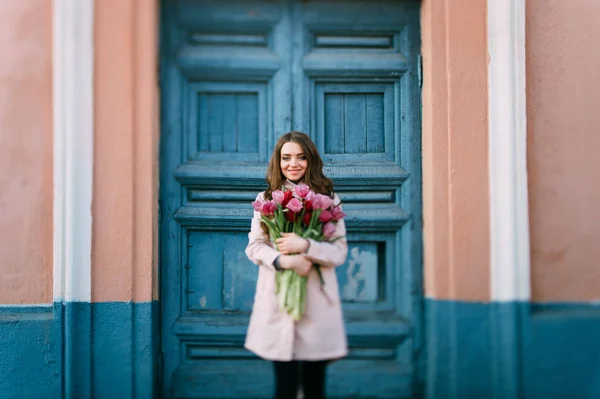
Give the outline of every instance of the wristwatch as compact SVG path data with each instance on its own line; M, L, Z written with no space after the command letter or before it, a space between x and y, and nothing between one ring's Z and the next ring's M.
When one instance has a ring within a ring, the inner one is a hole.
M279 259L280 255L274 260L273 264L274 268L278 271L282 271L284 269L280 266Z

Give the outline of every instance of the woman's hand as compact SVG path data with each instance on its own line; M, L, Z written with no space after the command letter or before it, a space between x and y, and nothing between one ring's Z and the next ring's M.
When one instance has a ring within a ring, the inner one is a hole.
M277 248L282 254L287 255L295 253L301 253L306 252L309 246L309 243L307 239L301 237L294 233L281 233L282 237L276 240Z
M309 274L312 266L312 262L308 260L305 256L301 255L282 255L279 259L280 266L284 269L291 269L301 276L305 276Z

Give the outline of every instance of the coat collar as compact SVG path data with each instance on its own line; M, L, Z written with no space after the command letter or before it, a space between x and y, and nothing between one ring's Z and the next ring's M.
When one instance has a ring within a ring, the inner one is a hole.
M301 184L305 181L303 180L302 180L297 184L287 179L285 179L282 184L285 188L292 190L296 190L295 189L298 184Z

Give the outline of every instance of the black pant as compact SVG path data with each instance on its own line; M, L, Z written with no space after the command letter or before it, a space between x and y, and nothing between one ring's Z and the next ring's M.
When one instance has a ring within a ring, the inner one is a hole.
M325 399L325 386L327 361L292 361L284 362L274 361L275 382L275 399L296 399L299 386L302 386L304 394L304 399Z

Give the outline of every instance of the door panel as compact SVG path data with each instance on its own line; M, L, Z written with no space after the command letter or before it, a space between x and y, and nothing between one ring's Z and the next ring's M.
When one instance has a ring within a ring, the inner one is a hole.
M421 285L420 190L420 94L418 84L419 10L417 1L238 1L164 0L162 12L161 259L162 347L163 351L162 388L164 397L265 398L272 396L272 366L242 348L252 304L258 270L244 255L252 211L250 203L265 186L264 177L268 158L278 136L293 129L307 132L314 140L327 165L326 169L344 203L350 248L347 263L336 270L340 284L351 354L330 366L328 391L331 397L410 397L418 384L417 356L420 346Z
M187 293L186 300L188 311L217 311L221 310L232 311L247 311L251 310L256 280L255 268L247 258L243 251L247 243L247 234L239 233L194 230L188 233L188 272L186 280Z

